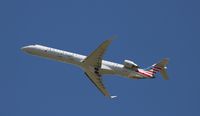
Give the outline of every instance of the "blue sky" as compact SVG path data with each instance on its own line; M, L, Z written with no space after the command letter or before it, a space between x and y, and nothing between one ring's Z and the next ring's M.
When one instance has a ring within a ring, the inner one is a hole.
M130 116L136 115L139 116L175 116L179 115L184 116L199 116L200 99L200 92L199 61L200 57L199 52L200 24L199 1L191 0L150 0L75 0L2 0L0 3L0 50L1 54L0 67L1 71L0 76L0 115L3 116L61 116L72 115L119 116L125 115ZM105 59L120 63L125 59L130 59L143 67L147 67L165 57L171 58L168 66L168 70L170 77L170 81L164 81L159 74L155 80L133 80L125 78L120 78L116 76L105 76L104 81L105 85L112 95L118 95L117 99L111 100L104 97L100 93L85 76L81 70L71 65L64 64L27 55L20 51L21 46L32 44L39 44L87 55L91 53L101 42L114 35L119 37L113 41L105 56Z

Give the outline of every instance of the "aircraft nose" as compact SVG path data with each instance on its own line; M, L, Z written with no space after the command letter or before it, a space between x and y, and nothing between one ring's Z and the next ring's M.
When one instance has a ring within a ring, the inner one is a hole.
M28 46L25 46L21 48L22 51L26 51L28 48Z
M21 48L22 51L27 52L31 51L32 50L32 46L25 46Z

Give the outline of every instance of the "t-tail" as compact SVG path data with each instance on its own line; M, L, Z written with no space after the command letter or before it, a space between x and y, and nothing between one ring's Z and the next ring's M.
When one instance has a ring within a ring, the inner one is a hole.
M158 72L160 72L164 80L168 80L169 79L166 69L167 69L166 65L167 65L169 61L166 57L165 59L162 59L159 63L155 64L154 64L150 67L147 69L146 68L146 72L152 75L154 75Z

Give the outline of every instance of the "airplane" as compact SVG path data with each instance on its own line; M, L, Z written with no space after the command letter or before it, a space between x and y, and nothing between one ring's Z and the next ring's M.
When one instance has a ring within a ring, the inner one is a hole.
M111 96L107 90L106 89L102 81L102 75L116 75L129 78L136 79L151 79L155 78L155 74L159 71L164 79L165 80L169 80L168 75L166 69L167 69L166 65L168 64L168 58L164 58L159 62L145 69L140 68L137 64L132 61L128 60L124 60L124 64L120 64L104 60L103 61L103 57L108 47L111 43L113 39L112 38L107 40L106 40L97 48L89 55L87 56L82 55L66 51L40 45L34 44L36 45L29 45L21 48L21 50L29 54L46 58L70 64L72 64L79 67L84 71L86 76L96 87L103 95L112 99L113 98L118 97L116 96Z

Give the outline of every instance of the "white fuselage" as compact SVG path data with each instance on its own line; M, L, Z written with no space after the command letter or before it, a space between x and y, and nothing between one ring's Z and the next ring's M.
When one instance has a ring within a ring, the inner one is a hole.
M84 68L88 67L90 66L86 66L86 64L82 62L86 57L86 56L78 54L65 51L52 48L40 45L30 45L22 48L22 50L26 52L27 53L38 56L44 57L50 59L56 60L57 61L61 61L61 62L73 64L80 67L84 70ZM124 68L124 65L103 60L101 68L99 69L99 73L102 74L115 74L120 76L132 78L139 79L145 78L145 76L141 74L137 73L137 71L136 70ZM142 69L137 69L140 70L144 70Z

